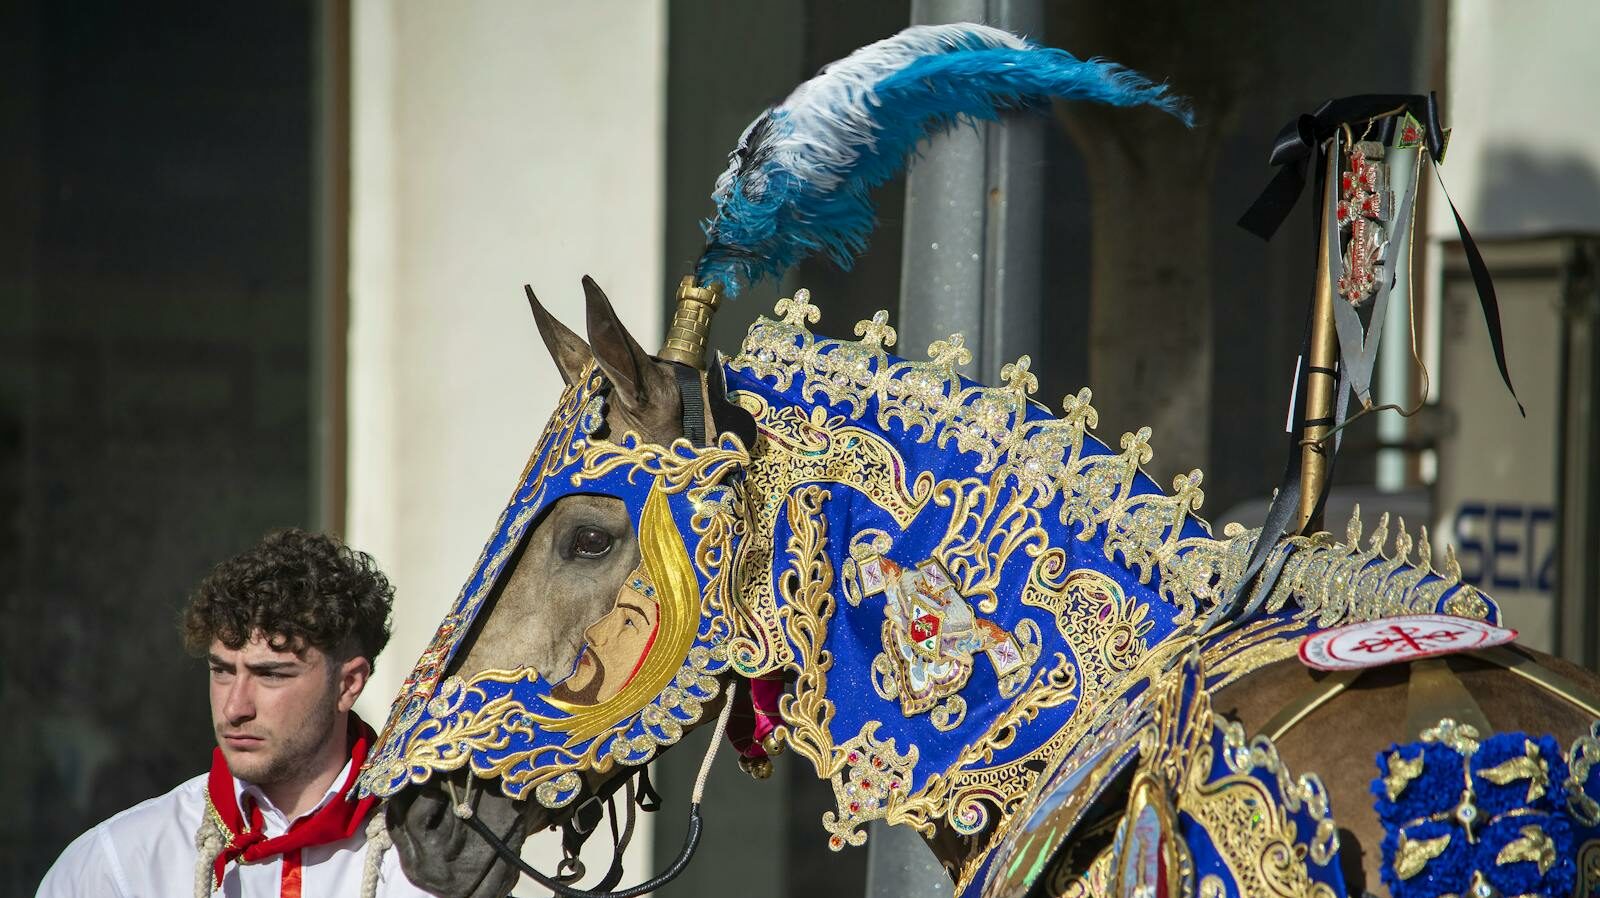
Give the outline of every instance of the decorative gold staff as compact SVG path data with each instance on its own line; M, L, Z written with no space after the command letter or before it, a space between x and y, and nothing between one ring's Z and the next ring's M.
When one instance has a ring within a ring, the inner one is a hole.
M1338 380L1337 367L1339 346L1334 317L1332 268L1336 260L1330 259L1329 239L1320 239L1314 292L1301 452L1299 503L1293 531L1302 534L1322 528L1320 516L1316 514L1320 497L1327 482L1330 456L1324 441L1333 426ZM1326 188L1321 201L1320 217L1324 228L1338 226L1333 214L1334 186L1338 183L1339 161L1337 152L1327 152Z

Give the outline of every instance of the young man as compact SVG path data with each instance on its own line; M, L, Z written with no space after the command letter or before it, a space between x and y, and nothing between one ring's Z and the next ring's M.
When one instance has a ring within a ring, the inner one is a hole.
M373 800L357 801L352 784L375 735L351 710L388 639L393 589L369 556L321 535L288 529L268 535L257 547L218 566L192 596L181 622L187 650L207 659L210 672L210 705L217 742L210 771L113 817L80 836L62 854L39 886L38 898L170 898L183 895L294 898L317 896L425 896L404 875L383 834L368 843L368 831L380 829Z

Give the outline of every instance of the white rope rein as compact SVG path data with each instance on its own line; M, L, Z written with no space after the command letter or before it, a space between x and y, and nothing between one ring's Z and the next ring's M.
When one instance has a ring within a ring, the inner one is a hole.
M723 706L718 718L715 731L701 765L695 783L691 800L693 804L700 804L716 754L724 738L733 705L735 684L730 682L725 693Z
M210 898L214 893L214 866L217 858L222 854L227 842L224 834L210 814L204 814L195 837L195 845L198 851L194 873L194 898ZM392 845L392 840L387 830L385 814L380 806L366 826L366 850L359 898L376 898L384 855Z
M373 816L366 829L367 843L360 894L360 898L376 898L377 891L384 854L392 845L392 839L387 830L385 813L381 805Z
M223 853L226 842L223 832L209 813L204 813L195 837L195 843L198 853L194 874L194 898L209 898L213 893L214 871L215 860Z

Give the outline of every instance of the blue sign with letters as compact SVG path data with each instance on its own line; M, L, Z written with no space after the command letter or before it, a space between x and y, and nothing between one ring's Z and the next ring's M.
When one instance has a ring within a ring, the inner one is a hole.
M1452 529L1464 580L1472 585L1491 590L1518 590L1551 593L1554 585L1555 553L1557 542L1554 510L1549 506L1518 503L1463 502L1454 516Z

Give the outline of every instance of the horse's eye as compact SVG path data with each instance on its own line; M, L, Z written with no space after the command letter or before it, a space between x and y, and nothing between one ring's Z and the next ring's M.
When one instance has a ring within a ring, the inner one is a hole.
M581 526L575 531L572 538L571 547L573 555L586 558L596 558L606 555L614 545L614 538L606 531L594 526Z

